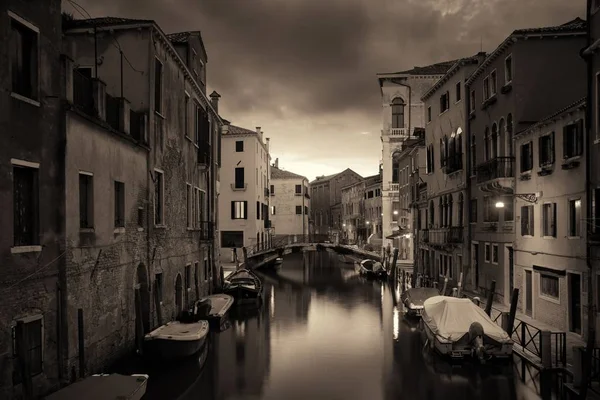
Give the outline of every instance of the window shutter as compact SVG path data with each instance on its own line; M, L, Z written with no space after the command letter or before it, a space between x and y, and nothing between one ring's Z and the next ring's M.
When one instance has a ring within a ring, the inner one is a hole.
M248 219L248 202L246 201L243 202L244 212L244 219Z
M549 161L552 163L556 162L555 161L555 133L554 131L550 133L549 138L550 141L549 146L550 152L549 157Z
M535 227L533 208L533 206L527 206L528 208L528 221L529 219L528 228L529 234L532 236L534 236L535 232L534 225Z
M553 216L551 228L552 230L552 236L555 237L557 236L557 209L556 204L553 204L552 207Z
M235 219L235 202L233 201L231 201L231 219Z
M576 124L577 124L576 145L576 155L582 155L583 153L583 144L584 126L583 119L579 119Z
M528 148L528 155L527 153L528 161L528 165L529 169L533 169L533 142L530 142L527 148Z
M568 126L564 126L563 129L563 158L569 158L569 151L568 130Z
M528 219L527 216L527 211L526 207L522 206L521 209L521 236L524 236L526 233L526 228Z
M544 154L544 137L539 137L538 140L538 147L539 151L538 156L538 162L539 166L541 166L545 163L542 161L545 161L543 156L546 155L544 156L548 157L548 154Z

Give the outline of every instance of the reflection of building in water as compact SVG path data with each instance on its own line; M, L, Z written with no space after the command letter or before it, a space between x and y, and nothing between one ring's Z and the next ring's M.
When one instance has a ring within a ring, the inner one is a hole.
M266 299L256 315L243 319L232 320L232 326L227 330L215 335L215 353L218 358L216 362L217 374L215 385L218 389L216 399L225 399L239 395L261 395L265 379L268 375L270 366L270 312L270 302Z
M276 298L276 308L272 313L272 318L276 323L275 329L283 328L286 329L293 325L299 325L306 326L308 322L308 315L311 302L311 290L307 288L297 288L291 285L282 285L273 289L273 297Z

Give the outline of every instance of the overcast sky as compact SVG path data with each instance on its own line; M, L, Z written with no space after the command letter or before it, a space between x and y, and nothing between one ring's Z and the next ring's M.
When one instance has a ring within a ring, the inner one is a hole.
M381 156L381 102L376 72L392 72L475 54L481 49L491 52L513 29L561 24L579 16L585 18L585 0L100 0L75 0L94 17L108 16L153 19L168 33L189 30L201 30L208 55L208 93L215 89L221 94L220 113L235 125L251 129L259 126L271 140L273 160L278 157L280 167L303 175L312 180L319 175L339 172L349 167L364 176L376 174ZM63 9L82 19L68 0L63 0Z

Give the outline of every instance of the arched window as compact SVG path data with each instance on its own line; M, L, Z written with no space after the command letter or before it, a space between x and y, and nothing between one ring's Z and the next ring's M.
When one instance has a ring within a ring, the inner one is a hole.
M491 159L495 159L498 155L498 147L499 143L498 136L498 130L497 125L495 122L492 126L491 139Z
M503 147L501 152L499 149L498 155L507 156L509 156L508 148L506 138L507 140L507 137L505 127L505 122L504 118L503 118L499 120L498 127L499 147Z
M456 132L455 141L455 145L458 169L462 169L463 167L463 154L462 129L459 127Z
M441 167L445 166L445 149L444 142L443 138L440 138L440 165Z
M443 196L441 197L439 197L439 212L440 220L439 225L440 227L444 227L445 225L445 219L444 204L444 200Z
M405 103L403 99L399 97L395 97L392 102L392 128L404 128L404 115Z
M471 149L470 147L471 155L471 170L470 174L473 176L476 174L477 160L476 142L476 138L474 134L471 137Z
M435 219L435 212L434 203L432 199L429 204L429 221L428 221L431 226L433 226Z
M458 210L457 222L458 226L462 227L463 226L464 210L464 198L462 193L459 193L458 202Z
M508 146L508 150L506 154L511 157L514 155L513 148L512 137L513 139L513 123L512 114L508 114L506 124L506 134Z
M449 194L447 200L447 226L450 227L452 226L453 212L453 199L452 194Z
M490 159L490 132L488 127L485 128L484 139L484 161L486 161Z

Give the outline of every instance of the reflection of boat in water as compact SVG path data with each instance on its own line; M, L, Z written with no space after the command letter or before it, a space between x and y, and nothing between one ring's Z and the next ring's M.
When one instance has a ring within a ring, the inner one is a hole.
M145 334L144 343L145 347L150 354L166 360L185 358L193 355L199 352L205 344L209 330L209 325L208 321L202 320L197 322L185 323L177 321L173 321L159 327L146 335Z
M76 400L83 399L130 400L140 400L144 395L146 391L148 379L148 375L136 374L129 376L117 374L96 374L64 388L46 397L45 400Z
M368 277L377 278L383 278L387 277L387 272L381 263L377 261L370 259L365 259L359 263L360 273Z
M234 272L226 279L223 291L226 294L233 296L236 305L255 302L261 299L262 291L262 283L259 277L253 272L247 269L241 269Z
M462 358L476 355L478 359L482 361L489 358L509 358L512 354L513 342L505 331L500 327L479 307L474 304L471 300L444 296L436 296L428 299L424 302L424 308L422 314L422 323L430 348L434 349L441 354L456 358Z
M423 287L419 288L411 288L403 292L401 296L401 300L406 309L406 315L412 317L420 317L423 309L425 300L435 296L439 296L439 291L434 288L428 288Z

